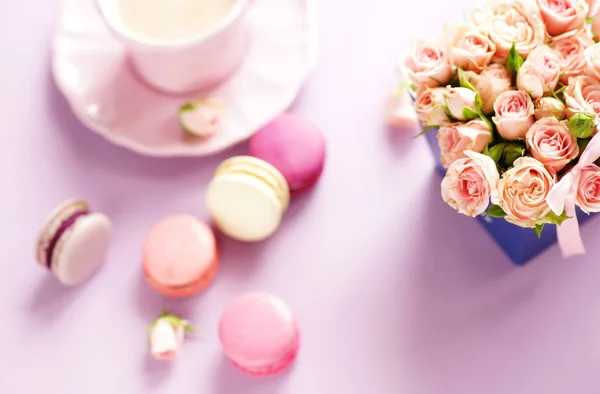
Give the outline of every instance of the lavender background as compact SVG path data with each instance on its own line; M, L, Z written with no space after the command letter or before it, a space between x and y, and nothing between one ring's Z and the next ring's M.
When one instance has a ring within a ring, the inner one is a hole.
M404 393L417 394L597 394L600 390L600 265L596 256L600 221L592 220L583 227L584 239L590 250L587 256L563 262L555 245L523 268L515 268L476 221L457 215L439 198L439 177L424 139L412 140L410 133L388 131L381 123L382 102L392 83L394 58L410 37L428 37L441 32L442 21L453 14L457 19L471 5L455 0L410 2L375 0L367 2L330 0L319 2L321 41L319 64L294 108L322 126L330 144L327 168L318 189L293 203L280 232L268 242L247 246L221 237L223 264L216 283L203 295L178 302L155 295L143 282L140 269L140 246L150 225L168 213L191 213L205 218L204 189L217 163L228 156L247 152L244 145L211 159L160 160L142 157L113 146L83 128L71 114L49 78L49 43L59 1L21 2L2 0L0 4L0 121L0 180L2 187L0 285L0 392L14 394L144 393L211 394ZM219 314L229 300L248 290L268 290L286 299L297 314L303 333L303 346L295 368L278 377L257 379L243 376L223 358L215 335ZM114 219L115 237L105 269L87 286L65 290L33 262L33 243L39 224L56 203L73 196L81 196ZM186 344L180 359L171 365L154 362L146 356L145 326L165 307L194 321L202 336Z

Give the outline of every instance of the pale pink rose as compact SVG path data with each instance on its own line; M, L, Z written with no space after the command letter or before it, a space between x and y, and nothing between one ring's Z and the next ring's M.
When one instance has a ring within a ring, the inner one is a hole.
M534 122L534 106L530 96L525 91L506 91L497 98L494 104L495 115L492 119L496 126L499 134L504 138L508 140L513 140L525 137L526 132Z
M600 212L600 167L594 164L586 166L582 169L576 196L576 205L580 207L585 213L591 213Z
M455 66L465 70L476 71L480 71L490 63L496 51L496 46L486 33L480 30L475 26L464 23L446 23L445 36L450 50L450 56Z
M600 81L600 43L597 43L585 49L584 54L586 62L585 75L592 77Z
M507 215L505 219L509 222L519 226L529 228L534 227L551 211L547 201L548 194L555 183L555 175L550 173L541 162L531 157L520 157L513 163L513 167L504 173L498 183L498 195L491 201L500 206Z
M419 118L424 126L438 126L450 123L450 120L445 111L447 88L435 88L423 87L418 89L416 95L415 108Z
M442 46L420 41L415 41L411 47L408 54L405 58L403 64L406 74L413 82L419 86L423 86L436 87L445 85L451 78L453 70L447 48Z
M181 345L184 339L185 333L183 326L179 325L174 325L167 319L158 319L151 328L150 337L150 349L152 357L158 360L171 360L177 357L180 351Z
M585 21L589 11L589 6L586 0L537 0L548 34L554 37L573 32L580 32L584 30L585 26Z
M441 184L441 191L443 200L449 205L462 214L473 217L483 214L489 205L491 195L495 192L499 179L499 175L494 161L488 156L472 151L464 151L466 157L455 161L451 164Z
M597 3L597 0L586 0L588 4L589 8L589 12L588 15L590 15L595 11Z
M595 39L599 39L600 37L600 12L598 12L594 17L594 19L592 23L591 30L592 34Z
M548 117L553 117L561 120L566 118L566 108L563 102L553 97L544 97L534 100L534 116L537 120Z
M437 137L441 155L440 161L445 168L449 167L453 161L465 157L464 151L469 150L481 153L493 139L492 131L486 122L480 119L476 119L466 123L451 124L441 127L438 132Z
M489 114L493 113L493 106L496 99L500 94L510 89L511 88L512 78L504 66L499 64L491 64L479 74L471 71L466 71L462 73L464 77L480 94L483 104L482 110L485 114Z
M567 107L567 115L569 118L577 112L584 112L596 115L597 119L600 119L600 83L595 78L584 76L579 76L571 79L567 87L564 92L565 103Z
M593 40L586 34L580 34L573 36L564 38L554 41L550 45L560 60L561 77L561 81L564 85L568 83L569 78L579 76L585 74L586 64L586 60L584 54L585 49L594 44Z
M544 164L546 168L552 171L557 172L561 170L568 164L577 157L579 153L579 149L576 137L570 134L568 126L564 122L557 119L548 117L537 121L531 126L526 135L526 143L532 157Z
M542 45L545 41L546 31L539 9L534 2L525 0L489 0L470 14L470 20L484 31L488 32L490 38L496 45L496 53L493 61L504 63L508 56L511 47L514 43L517 52L525 59L534 48Z
M402 89L393 93L389 96L385 106L385 112L384 114L386 122L389 126L396 128L411 129L415 129L419 127L419 119L413 105L412 99L406 89Z
M559 79L561 70L560 65L560 60L553 50L544 45L533 50L518 72L517 79L517 88L528 93L534 98L539 98L554 91Z
M465 118L464 108L467 108L473 111L477 110L475 102L476 92L466 88L460 87L448 87L446 93L446 106L451 115L456 119L461 121L470 120Z

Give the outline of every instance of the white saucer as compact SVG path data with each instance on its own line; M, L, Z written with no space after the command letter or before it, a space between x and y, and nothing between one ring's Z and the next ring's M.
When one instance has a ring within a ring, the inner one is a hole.
M167 157L180 156L204 156L219 152L248 138L260 128L287 109L293 102L316 60L316 37L312 0L256 0L247 16L253 34L251 50L243 65L228 81L212 92L211 96L224 101L227 109L221 130L213 136L201 142L191 142L185 138L177 116L181 105L197 96L171 96L155 91L142 82L130 67L123 48L110 34L91 0L62 0L62 8L53 46L53 74L58 87L66 98L74 113L87 127L103 136L113 143L144 155Z

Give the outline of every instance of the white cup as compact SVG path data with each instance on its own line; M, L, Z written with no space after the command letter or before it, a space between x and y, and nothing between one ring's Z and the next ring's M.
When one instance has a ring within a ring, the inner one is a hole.
M122 23L117 0L96 0L96 4L107 26L119 41L125 45L135 70L150 86L166 93L179 94L208 90L219 85L234 73L247 55L251 40L249 30L245 23L244 16L252 0L237 0L229 13L212 28L200 35L170 43L157 42L147 38L135 35Z

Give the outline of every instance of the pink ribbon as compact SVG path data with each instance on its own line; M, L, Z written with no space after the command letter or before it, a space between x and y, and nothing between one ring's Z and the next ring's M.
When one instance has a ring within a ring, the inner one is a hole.
M561 225L557 226L557 236L559 245L565 258L577 255L585 254L585 248L582 241L575 209L575 201L582 169L593 163L600 158L600 132L593 137L580 157L579 161L550 191L548 197L548 203L551 209L556 215L561 215L564 210L568 217Z

